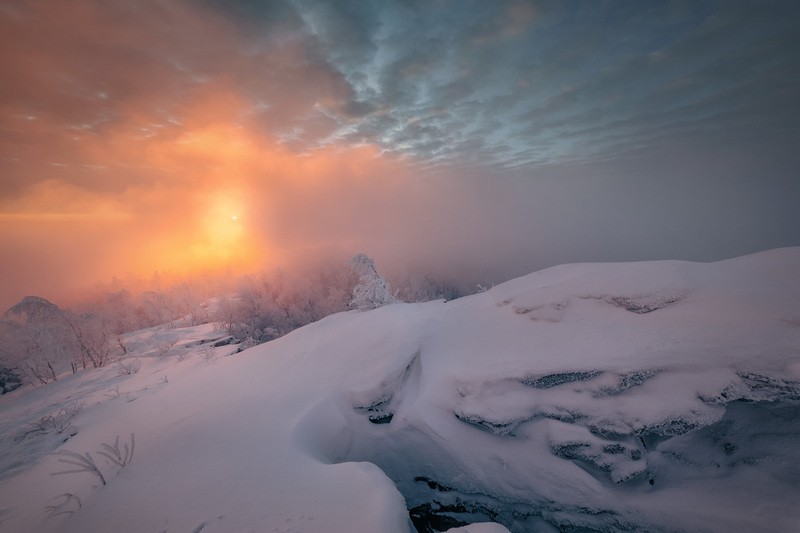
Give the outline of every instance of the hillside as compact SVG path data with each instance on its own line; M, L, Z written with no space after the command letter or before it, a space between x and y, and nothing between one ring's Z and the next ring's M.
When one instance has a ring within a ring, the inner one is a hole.
M790 531L800 524L800 284L800 248L785 248L716 263L660 262L577 264L555 267L499 285L486 292L445 303L393 304L373 311L338 313L269 343L236 354L212 325L170 330L151 329L128 335L129 353L138 357L142 368L125 376L120 365L80 373L38 389L19 389L0 398L0 531L195 531L396 532L444 530L472 522L498 522L511 531ZM135 453L123 467L98 455L119 436L119 454L135 434ZM90 452L104 478L62 461L79 459L55 451ZM62 422L36 432L31 424L49 414ZM500 526L480 525L463 531L502 531ZM175 341L166 355L156 347Z

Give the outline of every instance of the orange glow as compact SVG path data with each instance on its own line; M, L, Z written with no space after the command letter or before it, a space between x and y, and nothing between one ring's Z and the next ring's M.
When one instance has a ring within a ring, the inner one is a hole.
M22 247L35 246L47 257L52 249L65 253L60 243L75 241L74 233L84 231L85 224L92 224L92 238L80 242L80 252L93 258L87 263L76 255L74 272L66 275L86 283L127 275L146 278L156 271L185 275L222 270L244 273L281 264L290 254L306 246L350 245L346 238L328 233L342 220L349 224L359 211L351 207L363 190L392 191L392 177L407 174L403 162L380 156L375 146L345 147L332 145L302 154L295 153L245 124L234 124L243 111L229 103L239 101L220 87L219 106L206 87L202 99L186 105L178 123L150 137L131 139L128 124L119 125L101 137L88 137L75 146L77 159L82 163L58 167L55 177L27 188L21 196L0 202L0 234L29 235ZM76 174L86 180L85 186L68 182ZM219 116L209 116L209 107L225 111Z
M248 236L243 222L237 219L235 213L242 212L243 208L240 200L233 199L229 194L219 193L200 220L203 231L199 233L195 248L200 264L206 264L221 261L227 262L233 259L243 259L246 255Z
M116 32L114 9L80 3L81 9L51 11L31 3L28 24L6 24L4 40L24 42L32 34L48 35L49 44L16 52L4 76L7 97L0 107L0 117L17 135L0 138L4 187L0 194L0 249L11 250L0 274L15 281L0 298L9 305L20 298L17 287L46 287L47 294L128 275L147 279L154 271L190 274L221 270L243 273L280 264L291 254L310 246L352 245L353 227L362 227L361 217L381 208L381 202L364 202L367 196L399 195L397 177L409 175L404 161L381 155L377 147L330 143L298 152L283 143L281 132L322 105L335 109L351 97L339 78L322 65L305 64L309 51L292 42L269 56L239 54L236 29L213 17L185 16L183 3L168 3L167 14L185 22L177 27L146 18L146 11L131 12L142 19ZM87 69L84 50L121 49L138 54L143 42L152 48L132 69L103 57ZM166 56L158 49L184 37L193 43L184 66L150 59ZM298 130L317 128L313 136L331 133L337 124L319 121ZM193 56L197 34L213 46ZM30 109L14 102L35 102ZM194 75L192 69L212 74Z

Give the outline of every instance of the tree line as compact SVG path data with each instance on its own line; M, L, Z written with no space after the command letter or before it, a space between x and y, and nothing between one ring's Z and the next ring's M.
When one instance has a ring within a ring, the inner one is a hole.
M360 253L347 262L329 260L290 271L282 270L232 278L205 279L179 283L166 287L135 292L124 288L105 292L70 309L63 309L42 297L28 296L5 312L0 321L0 393L5 393L27 383L40 386L56 380L65 373L100 367L127 356L125 333L153 327L171 328L214 323L225 329L234 343L239 343L245 348L269 341L331 314L352 309L364 310L397 301L418 302L439 299L450 300L471 292L458 284L420 275L396 276L391 284L378 274L374 261Z

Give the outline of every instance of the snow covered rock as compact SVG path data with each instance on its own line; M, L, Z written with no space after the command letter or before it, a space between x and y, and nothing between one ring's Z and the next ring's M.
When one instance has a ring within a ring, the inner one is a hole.
M565 265L525 276L476 295L448 302L390 305L370 312L337 314L271 342L209 364L157 367L170 373L169 383L154 387L152 370L115 380L135 401L108 399L87 404L72 422L80 431L60 447L77 453L93 449L119 434L136 433L136 458L122 470L105 464L109 484L93 488L90 476L48 476L59 466L51 455L0 482L0 531L300 531L307 532L514 531L792 531L800 521L800 285L800 248L789 248L708 264L676 262ZM7 430L35 400L49 406L65 400L67 383L58 381L62 397L48 396L47 388L15 391L0 397L0 429ZM43 512L48 499L67 493L80 497L81 505L49 519ZM72 402L88 384L82 381L69 398Z
M361 310L370 310L399 301L391 294L388 284L378 273L374 261L365 254L357 254L350 261L350 266L359 278L359 282L353 289L352 298L350 302L350 308Z

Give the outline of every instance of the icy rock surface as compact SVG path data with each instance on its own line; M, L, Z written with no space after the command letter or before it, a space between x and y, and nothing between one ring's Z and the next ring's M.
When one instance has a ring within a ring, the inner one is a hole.
M373 311L337 314L269 343L207 365L146 367L134 377L113 378L135 401L108 399L88 404L73 423L80 431L60 447L80 453L116 434L136 433L137 457L102 488L92 488L90 479L49 478L55 466L50 457L0 482L0 531L253 531L353 532L467 531L696 532L795 531L800 520L800 249L792 247L710 264L675 262L564 265L516 279L480 294L448 302L389 305ZM0 401L0 424L7 430L24 413L14 405L58 407L58 402L44 388L7 394ZM67 492L79 495L83 506L57 518L41 517L46 500ZM170 372L169 383L153 387L155 369Z

